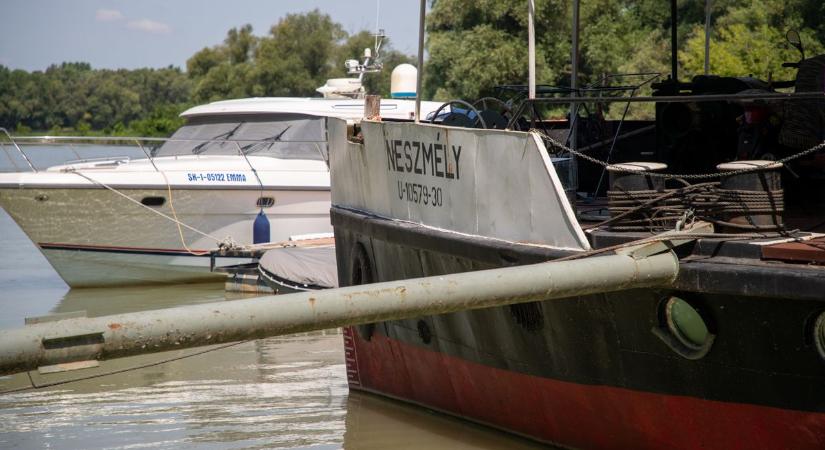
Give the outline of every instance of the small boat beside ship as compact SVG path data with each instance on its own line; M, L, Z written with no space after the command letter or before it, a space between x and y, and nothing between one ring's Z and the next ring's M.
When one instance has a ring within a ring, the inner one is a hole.
M6 140L0 140L0 150L9 164L0 168L0 203L70 287L87 287L222 280L226 275L211 270L216 264L209 251L267 242L281 242L300 235L330 232L327 118L341 118L353 125L365 116L363 76L383 70L379 52L384 37L383 30L375 35L375 53L365 48L363 61L346 60L349 77L332 79L316 90L324 98L263 97L218 101L188 109L181 114L186 123L168 139L108 137L94 138L12 136L2 128ZM406 98L415 79L416 68L402 63L392 71L391 99L375 99L384 120L411 121L417 112L428 116L441 104L425 101L422 108ZM249 263L249 258L223 258L222 264Z
M283 241L300 234L331 232L329 221L329 182L326 125L328 116L357 122L363 115L364 101L359 99L281 98L255 98L215 102L189 109L182 114L187 123L168 139L17 137L2 147L8 160L18 167L17 171L0 173L0 204L43 253L68 286L76 287L217 280L224 275L209 272L208 251L219 245L247 245L253 243L253 223L261 211L271 226L266 241ZM53 152L54 147L80 149L92 142L132 146L132 156L100 158L52 164L45 168L37 167L38 153ZM382 100L381 112L387 120L409 120L414 110L410 100ZM428 104L430 112L438 104Z

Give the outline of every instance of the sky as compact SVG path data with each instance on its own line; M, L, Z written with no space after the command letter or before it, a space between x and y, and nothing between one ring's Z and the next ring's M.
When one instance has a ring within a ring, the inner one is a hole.
M255 35L266 35L272 25L287 14L306 12L316 8L329 15L350 34L365 29L374 31L376 27L376 13L378 9L379 26L384 29L394 48L411 55L417 54L419 0L382 0L378 6L376 0L34 0L0 0L0 15L3 24L0 28L0 64L14 69L43 70L50 65L65 62L88 62L95 68L125 68L178 66L185 69L186 60L200 49L222 43L229 28L251 24Z

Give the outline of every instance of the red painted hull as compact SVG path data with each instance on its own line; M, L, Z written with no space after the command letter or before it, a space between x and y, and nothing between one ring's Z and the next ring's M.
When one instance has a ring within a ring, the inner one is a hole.
M740 449L825 449L825 413L804 412L749 404L704 400L699 398L653 393L606 386L578 384L498 369L422 348L375 333L369 342L362 340L353 329L347 329L344 336L350 388L371 391L409 401L549 443L576 448L694 449L699 448Z

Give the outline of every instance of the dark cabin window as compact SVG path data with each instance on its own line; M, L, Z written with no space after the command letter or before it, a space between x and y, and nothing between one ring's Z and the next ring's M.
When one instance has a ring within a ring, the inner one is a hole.
M272 197L261 197L257 200L256 205L257 207L266 208L268 208L274 205L275 201L276 200Z
M153 207L157 207L162 206L165 202L165 198L157 196L151 196L145 197L141 200L142 205Z

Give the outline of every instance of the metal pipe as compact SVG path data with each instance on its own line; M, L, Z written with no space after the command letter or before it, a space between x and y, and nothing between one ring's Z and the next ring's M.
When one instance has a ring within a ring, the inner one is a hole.
M145 148L141 143L139 139L135 138L135 142L150 162L156 172L160 172L149 152L147 152Z
M711 16L712 0L706 0L705 9L705 34L704 75L708 75L710 70L710 28Z
M671 3L671 78L675 83L678 79L678 68L677 39L678 41L677 32L678 20L677 13L677 0L671 0L670 5Z
M536 95L536 78L535 41L535 28L534 24L535 4L535 0L528 0L528 99L534 99Z
M37 170L32 163L28 156L23 152L9 132L6 128L0 127L0 131L2 131L8 138L29 166L33 172L37 172Z
M86 141L93 142L131 142L137 139L142 141L153 142L204 142L227 143L227 142L254 143L266 142L266 141L247 139L186 139L180 138L140 137L99 136L55 136L42 135L38 136L17 136L15 140L22 141L78 141L82 142ZM278 143L305 143L324 142L326 141L308 140L279 140ZM4 130L0 127L0 131Z
M72 318L28 325L22 328L0 331L0 374L16 373L48 365L97 359L101 360L155 352L382 321L395 320L526 302L541 301L630 289L669 286L675 281L679 266L678 258L661 241L640 247L635 252L488 270L284 295L262 297L246 300L228 301L93 318Z
M571 63L571 92L570 96L574 98L578 96L578 76L579 54L579 46L580 10L579 0L573 0L572 22ZM574 150L578 150L578 102L572 101L570 108L570 123L571 127L570 136L570 147ZM575 192L578 190L578 163L576 155L570 155L570 162L568 166L568 178L570 185L567 189L572 189L575 197ZM576 209L575 198L571 200L571 206L575 213Z
M570 97L548 98L536 98L532 103L560 104L575 103L604 103L627 102L642 103L646 102L663 103L686 103L716 101L764 101L768 102L775 101L825 100L825 92L810 92L776 93L746 94L717 94L686 96L649 96L627 97Z
M421 0L420 3L419 29L418 50L418 65L417 70L415 112L415 123L419 123L420 119L420 109L422 93L423 66L424 62L424 44L425 20L426 0Z

